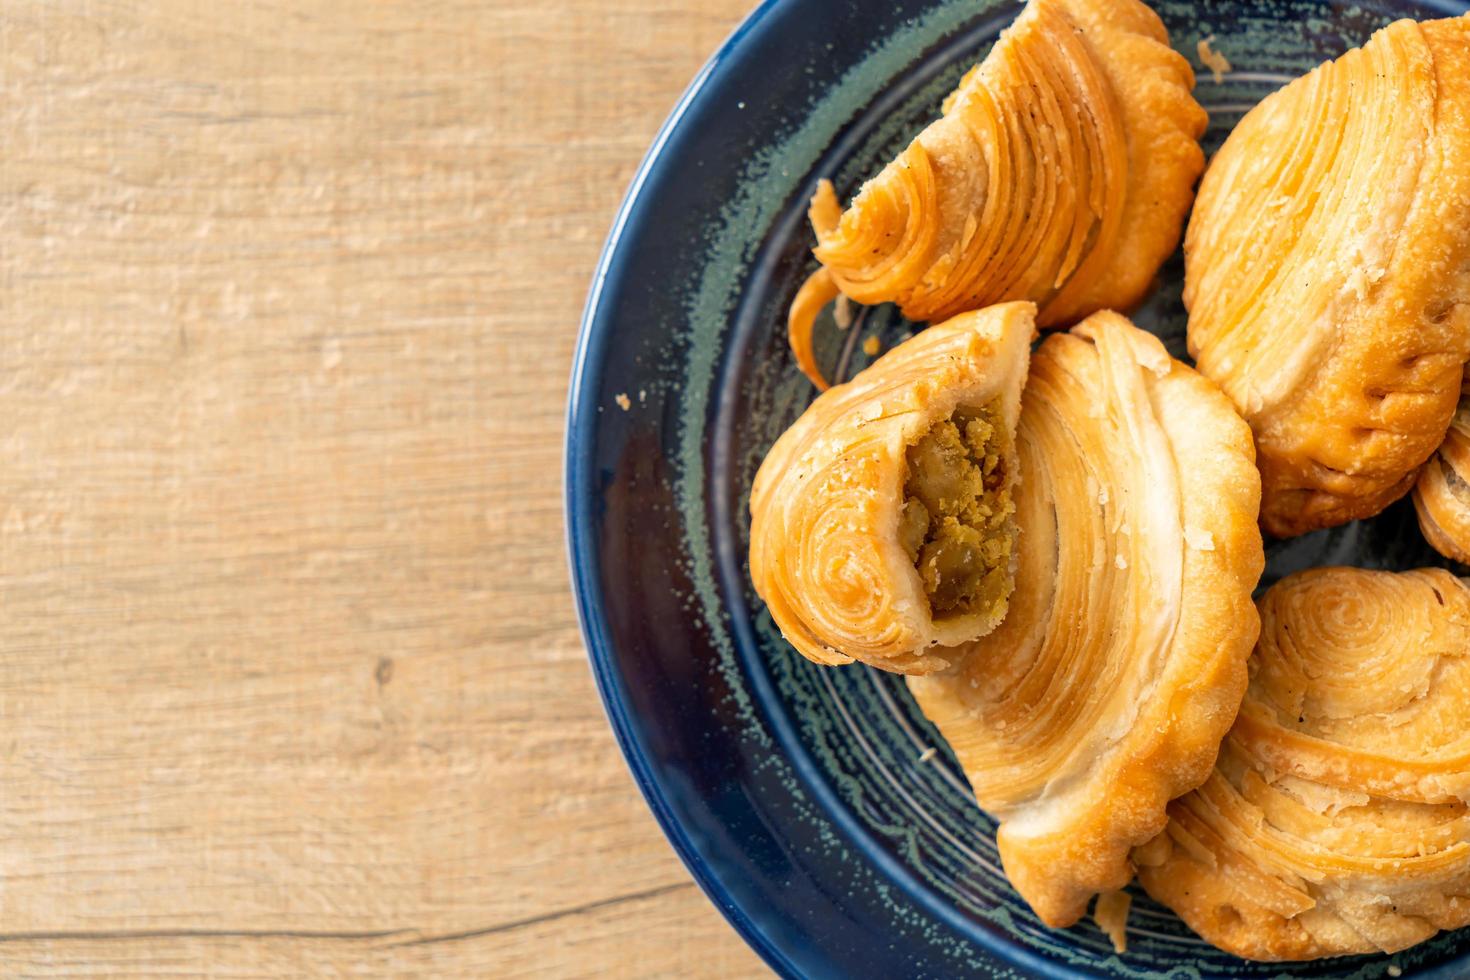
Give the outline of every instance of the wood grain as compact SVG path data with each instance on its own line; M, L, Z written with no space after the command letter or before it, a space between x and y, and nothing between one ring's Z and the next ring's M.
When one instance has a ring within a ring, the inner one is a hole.
M691 883L635 791L599 708L572 613L560 534L560 437L571 346L590 271L617 202L657 125L700 63L746 11L747 0L548 0L539 3L10 0L0 6L0 872L0 975L728 976L761 974L759 963Z

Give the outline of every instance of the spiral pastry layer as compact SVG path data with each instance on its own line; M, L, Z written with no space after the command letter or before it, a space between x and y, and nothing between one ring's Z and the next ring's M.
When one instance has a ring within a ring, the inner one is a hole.
M1420 472L1414 488L1413 500L1421 530L1428 542L1442 555L1465 564L1470 564L1470 377L1462 382L1460 400L1442 444Z
M1324 567L1292 575L1276 584L1260 601L1261 637L1251 661L1251 682L1237 721L1206 784L1170 805L1168 831L1137 853L1140 880L1154 897L1173 908L1199 935L1228 952L1259 960L1290 960L1402 949L1445 929L1470 925L1470 657L1470 588L1441 569L1396 573Z
M1017 471L1012 445L1034 329L1035 306L1018 301L959 316L926 330L890 351L847 383L825 391L777 441L761 465L751 490L751 579L785 637L802 654L819 663L837 665L856 660L897 672L920 673L949 666L953 655L935 644L951 646L990 632L1005 613L1012 577L1014 524L1007 507ZM976 546L974 562L988 562L992 588L983 607L934 614L930 596L955 564L964 565L965 533L961 518L988 521L990 537ZM978 493L959 518L941 512L947 492L942 472L934 474L936 491L924 486L911 493L910 457L926 467L972 467ZM979 424L990 434L977 462L966 461L961 428L972 434ZM950 543L960 550L959 560L941 560ZM929 435L941 427L949 442L937 445ZM919 494L930 503L922 512L910 500ZM920 459L919 447L933 450Z
M1005 300L1030 300L1038 304L1040 326L1070 322L1101 308L1129 309L1143 297L1161 263L1175 247L1204 158L1197 142L1208 118L1192 97L1193 74L1185 59L1169 47L1167 33L1156 14L1137 0L1031 0L987 56L945 101L943 114L861 190L844 213L829 182L822 182L810 208L823 299L840 291L859 303L897 302L910 320L936 320ZM800 352L818 305L811 290L792 310L793 345Z
M1016 493L1019 559L1009 613L997 631L959 650L953 670L908 679L919 705L953 747L982 807L1000 820L997 843L1008 877L1045 923L1060 927L1078 920L1092 894L1122 888L1133 875L1128 852L1164 828L1166 803L1205 779L1246 687L1245 664L1259 625L1250 596L1265 563L1257 520L1259 485L1249 430L1214 384L1168 356L1158 339L1105 311L1045 341L1033 357L1016 439L1022 479Z
M1253 427L1263 479L1262 522L1273 535L1289 536L1375 514L1412 487L1418 469L1443 439L1458 397L1462 366L1470 354L1470 17L1421 23L1401 21L1382 29L1365 45L1289 84L1247 113L1214 159L1202 183L1185 242L1189 346L1201 372L1219 383Z

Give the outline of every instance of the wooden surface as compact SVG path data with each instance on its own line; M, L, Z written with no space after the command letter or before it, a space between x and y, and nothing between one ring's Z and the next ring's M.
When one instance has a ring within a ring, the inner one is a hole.
M635 790L599 708L573 617L561 539L560 450L566 380L579 310L602 237L646 144L688 79L744 12L750 0L127 0L5 0L0 5L0 804L0 975L742 976L764 972L678 863Z

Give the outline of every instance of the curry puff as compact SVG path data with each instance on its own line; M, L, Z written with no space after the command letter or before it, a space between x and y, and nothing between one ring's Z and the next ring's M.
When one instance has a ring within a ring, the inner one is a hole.
M1167 833L1137 852L1140 880L1152 896L1172 908L1201 936L1226 951L1257 960L1297 960L1336 955L1398 951L1444 930L1470 925L1470 797L1470 587L1438 568L1399 573L1323 567L1287 577L1260 599L1261 637L1251 662L1251 681L1241 711L1207 783L1171 805Z
M1201 372L1219 383L1254 429L1263 481L1262 524L1280 537L1374 515L1413 486L1420 467L1442 441L1459 397L1462 366L1470 355L1470 17L1425 22L1399 21L1378 32L1366 45L1314 70L1270 96L1243 118L1212 162L1201 185L1185 243L1188 343Z
M1101 308L1129 309L1140 301L1176 243L1205 159L1197 141L1208 119L1191 94L1195 78L1186 60L1171 48L1159 16L1136 0L1031 0L985 58L944 102L942 113L842 209L831 183L822 181L808 211L818 241L814 253L822 266L793 301L788 329L799 365L820 386L825 385L812 354L812 324L819 309L840 293L859 303L895 302L910 320L933 321L1010 299L1036 302L1040 327L1069 323Z
M849 381L822 393L772 447L756 475L751 494L750 570L753 582L787 640L806 657L830 666L858 661L901 673L921 673L949 666L952 655L942 649L989 633L1005 614L1012 587L1016 533L1012 495L1017 473L1013 441L1034 330L1035 306L1019 301L956 317L897 346Z
M1093 895L1121 889L1133 875L1129 852L1164 829L1166 804L1205 780L1246 687L1246 664L1259 624L1250 596L1265 563L1256 516L1260 491L1249 430L1216 386L1167 354L1160 341L1115 313L1103 312L1044 342L1032 359L1016 440L1021 473L1015 491L1018 562L1009 613L996 631L947 655L956 666L907 681L919 705L952 747L983 809L999 819L998 847L1008 878L1046 924L1063 927L1078 920Z

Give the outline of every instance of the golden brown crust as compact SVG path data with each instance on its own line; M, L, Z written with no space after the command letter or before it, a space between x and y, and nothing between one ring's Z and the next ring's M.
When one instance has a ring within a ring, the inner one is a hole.
M1279 582L1260 600L1261 637L1251 661L1251 683L1239 716L1205 785L1170 805L1168 831L1136 853L1140 879L1151 895L1176 911L1199 935L1228 952L1258 960L1291 960L1402 949L1443 930L1470 924L1470 725L1464 710L1470 686L1470 587L1441 569L1393 573L1326 567L1296 574Z
M1218 381L1253 427L1263 476L1263 526L1282 537L1373 515L1411 488L1417 470L1442 439L1457 399L1462 365L1470 355L1470 100L1470 18L1428 22L1399 21L1376 34L1368 44L1316 69L1264 100L1238 124L1204 176L1186 239L1186 305L1190 311L1189 344L1202 373Z
M1166 803L1204 780L1246 685L1244 662L1256 637L1257 619L1250 595L1264 564L1257 517L1259 486L1249 431L1214 385L1167 355L1159 341L1112 313L1098 313L1068 334L1049 337L1033 358L1016 441L1023 475L1015 497L1021 534L1016 586L1007 618L994 633L965 647L954 669L908 681L918 703L955 750L982 807L1002 820L997 839L1007 875L1044 921L1057 927L1077 921L1092 894L1119 889L1131 878L1129 852L1164 827Z
M751 579L789 643L814 662L838 666L856 660L897 672L920 673L949 666L953 656L933 645L958 643L992 630L1006 609L934 622L918 571L898 536L906 471L906 449L959 406L996 403L1008 444L1013 437L1034 329L1035 306L1019 301L965 314L928 329L890 351L849 382L824 391L777 441L759 468L751 491ZM1003 492L1010 493L1018 467L1010 460Z
M909 319L934 320L1004 300L1032 300L1040 306L1039 325L1065 324L1103 307L1129 309L1143 297L1158 267L1175 245L1204 159L1197 142L1207 118L1190 93L1195 79L1186 60L1171 49L1160 18L1137 0L1032 0L987 56L946 100L943 114L862 190L844 213L825 181L810 213L818 238L817 257L843 292L860 303L898 302Z

